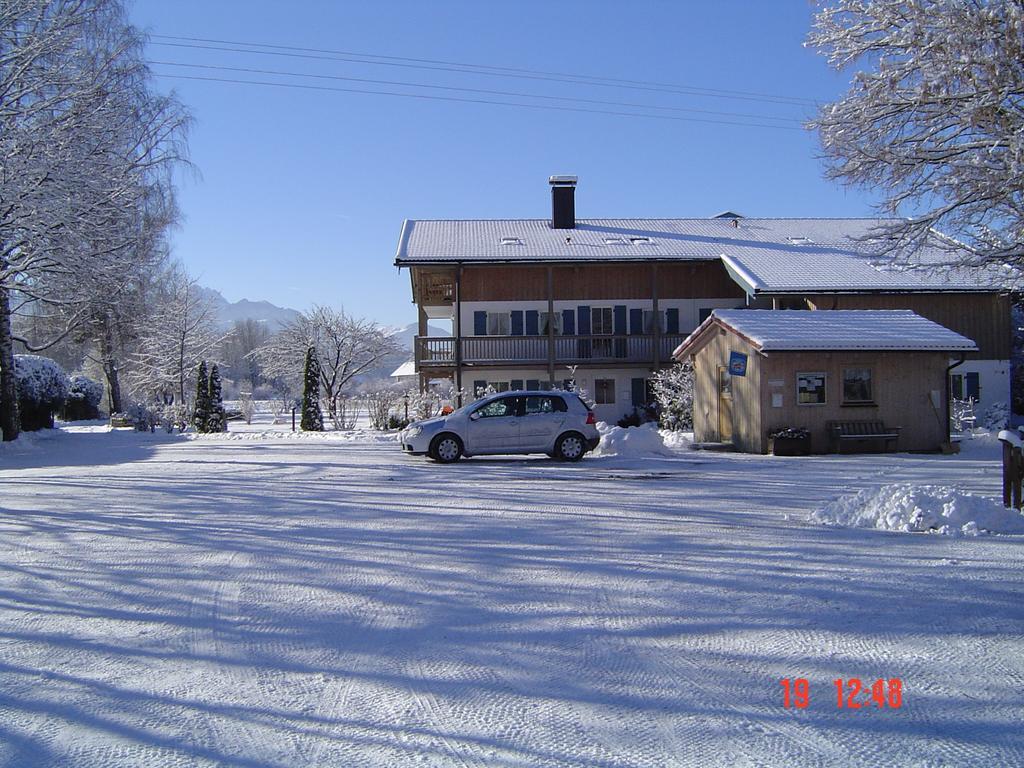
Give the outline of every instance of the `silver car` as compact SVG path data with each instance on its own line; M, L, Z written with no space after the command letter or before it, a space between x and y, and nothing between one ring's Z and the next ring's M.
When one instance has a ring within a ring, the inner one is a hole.
M545 453L552 457L577 462L587 451L595 449L600 439L594 413L576 393L556 391L515 391L486 396L447 415L413 423L399 435L403 450L414 455L427 454L436 461L447 463L456 461L463 455Z

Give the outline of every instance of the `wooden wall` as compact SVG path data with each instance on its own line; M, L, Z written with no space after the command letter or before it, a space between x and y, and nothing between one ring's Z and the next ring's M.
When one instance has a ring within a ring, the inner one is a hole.
M800 426L811 430L812 450L819 453L828 451L826 422L837 420L882 420L885 425L902 427L897 450L934 450L947 439L945 403L945 381L949 355L942 352L852 352L790 352L768 353L762 362L761 418L766 431L779 427ZM844 368L869 368L872 372L873 405L842 405L842 374ZM796 405L797 373L825 372L826 376L826 405ZM783 406L777 409L771 405L772 392L783 394ZM938 391L938 404L934 406L929 393ZM762 450L767 450L767 434ZM781 386L773 386L773 382L781 382ZM847 450L858 447L847 445Z
M554 300L650 299L655 279L659 298L742 298L745 294L729 277L721 262L711 261L671 263L629 263L558 265L553 267ZM547 265L472 265L464 267L462 281L462 301L510 301L543 299L547 297ZM656 277L651 272L656 268Z
M1009 360L1012 348L1010 300L1008 296L994 293L936 293L922 294L899 294L812 295L805 297L811 306L818 309L909 309L975 341L981 352L967 356L974 359Z
M722 438L719 432L719 397L718 366L727 366L731 351L748 354L747 376L732 378L733 402L733 432L732 441L740 451L759 453L763 451L761 439L761 415L757 405L760 401L761 382L763 377L759 355L753 347L735 334L722 332L714 328L712 340L694 358L695 397L694 402L694 439L699 442L719 442Z

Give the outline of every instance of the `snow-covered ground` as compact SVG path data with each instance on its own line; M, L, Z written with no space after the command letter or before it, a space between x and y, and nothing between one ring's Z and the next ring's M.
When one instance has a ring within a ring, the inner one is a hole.
M885 484L942 485L994 498L999 490L998 444L979 438L959 456L862 456L781 458L682 451L654 457L604 456L569 465L538 458L475 459L447 467L401 455L395 443L364 432L292 437L256 424L236 434L190 437L115 431L94 424L21 440L0 449L0 765L461 766L1024 765L1024 536L947 537L816 525L807 516L841 494ZM902 708L837 709L833 679L902 679ZM783 708L781 678L809 679L812 700L806 709Z

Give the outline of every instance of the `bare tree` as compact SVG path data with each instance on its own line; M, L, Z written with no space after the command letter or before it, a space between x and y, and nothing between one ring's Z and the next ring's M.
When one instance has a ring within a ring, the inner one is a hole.
M824 54L836 69L864 67L855 73L847 96L824 107L811 126L818 129L830 177L854 185L879 189L885 197L882 208L886 214L907 217L886 225L875 240L896 253L909 254L922 245L949 246L951 264L1024 263L1024 5L1018 0L998 0L994 2L946 2L939 0L839 0L818 13L808 43ZM935 236L936 227L960 239L958 243Z
M293 379L300 378L307 349L311 346L317 350L321 368L321 389L331 420L338 424L338 400L352 380L398 350L397 343L371 321L351 317L342 310L337 311L326 307L315 307L308 313L304 313L250 355L261 365L266 376Z
M137 350L132 357L132 368L129 378L133 392L143 400L154 399L167 403L173 400L180 406L186 404L197 365L203 360L215 358L218 348L230 334L224 334L216 330L215 306L193 278L189 276L176 264L169 269L163 282L162 295L141 331Z

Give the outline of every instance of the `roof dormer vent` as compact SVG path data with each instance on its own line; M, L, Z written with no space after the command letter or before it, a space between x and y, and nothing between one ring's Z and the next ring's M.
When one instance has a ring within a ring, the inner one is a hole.
M523 245L524 243L523 239L519 237L513 236L505 236L500 238L500 244L504 246L519 245Z

